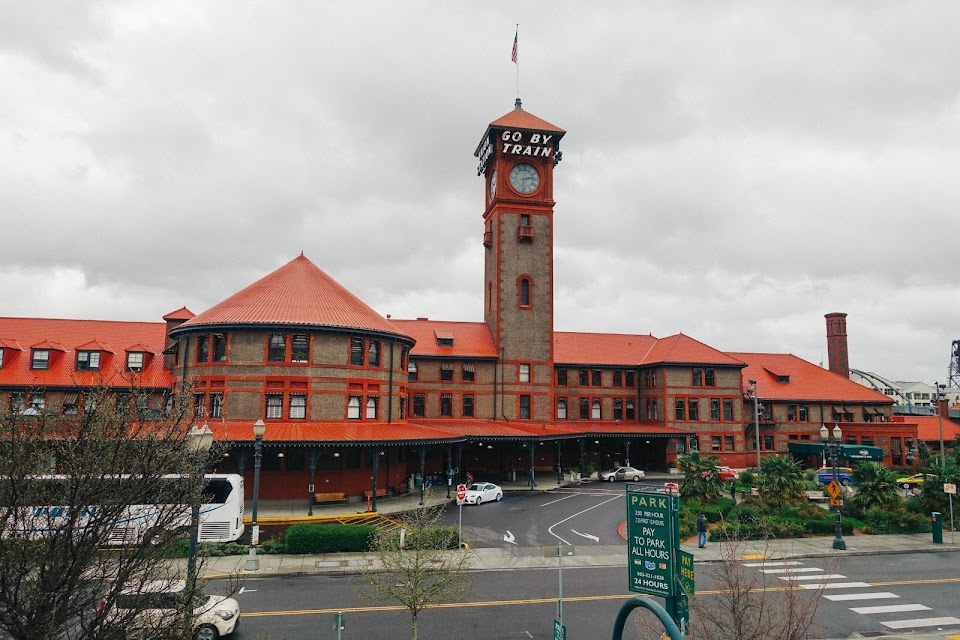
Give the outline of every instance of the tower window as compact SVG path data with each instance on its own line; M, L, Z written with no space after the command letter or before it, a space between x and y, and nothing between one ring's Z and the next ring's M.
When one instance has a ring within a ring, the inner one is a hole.
M214 418L221 418L223 414L223 393L218 392L209 394L209 417Z
M519 419L531 419L531 396L525 394L519 396Z
M523 363L519 365L519 382L524 383L529 383L531 380L531 372L529 363Z
M567 398L557 398L557 419L567 419Z
M366 412L366 419L371 420L377 419L378 415L379 396L372 395L367 397Z
M534 236L534 230L531 224L530 215L526 214L521 214L520 217L518 232L518 239L522 242L529 242L533 240Z
M369 341L368 356L368 365L371 367L380 367L380 341L374 340Z
M418 378L418 366L417 362L411 359L409 363L408 370L408 381L416 381Z
M197 339L196 362L200 363L209 361L209 334L198 334Z
M529 308L532 306L532 281L527 277L521 277L518 282L518 303L520 307Z

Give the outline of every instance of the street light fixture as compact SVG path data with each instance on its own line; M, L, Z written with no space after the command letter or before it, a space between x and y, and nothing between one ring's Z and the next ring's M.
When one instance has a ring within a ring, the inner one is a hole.
M260 567L259 560L257 556L256 547L258 543L259 531L257 516L258 509L259 480L262 457L262 440L266 430L266 426L262 419L258 419L253 428L255 439L254 472L254 482L252 516L251 525L252 523L251 542L248 557L245 563L244 570L249 571L258 571Z
M839 486L838 457L840 450L840 439L842 435L842 431L839 425L835 425L831 433L825 425L822 425L820 429L820 435L830 460L832 467L833 482ZM833 542L832 548L836 550L846 550L846 544L842 537L841 520L841 508L838 504L835 508L835 538Z
M757 387L757 382L751 378L748 383L747 397L753 399L753 413L755 432L755 444L757 463L757 472L759 475L760 469L760 444L759 421L759 411Z
M945 452L943 436L942 409L942 401L941 392L946 386L936 383L936 399L939 433L940 464L941 474L945 474ZM951 544L953 543L954 529L955 531L953 508L952 497L953 493L948 493L949 508L951 523Z
M194 480L201 480L204 474L209 453L213 440L213 433L205 422L202 427L193 426L187 433L187 442L188 450L192 458L191 463L191 469ZM189 594L195 591L197 575L196 560L196 553L199 533L200 503L201 498L198 497L191 506L191 525L187 569L189 584Z

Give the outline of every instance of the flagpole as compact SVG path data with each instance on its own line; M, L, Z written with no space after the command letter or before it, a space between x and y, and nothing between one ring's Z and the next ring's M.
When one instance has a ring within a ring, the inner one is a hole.
M512 53L512 60L516 66L516 95L518 102L520 98L519 84L520 80L518 54L518 41L519 25L517 22L516 27L515 38Z

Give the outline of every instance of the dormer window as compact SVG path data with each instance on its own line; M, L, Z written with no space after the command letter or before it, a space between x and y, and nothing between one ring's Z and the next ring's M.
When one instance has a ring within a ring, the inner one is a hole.
M790 380L789 375L777 375L777 381L778 383L782 383L784 384L789 383Z
M128 352L127 357L127 370L133 372L140 372L143 370L144 354L143 352Z
M36 370L45 370L49 369L50 349L32 349L31 365L31 369Z
M100 361L101 353L97 351L82 350L77 352L77 358L76 369L79 371L98 371L100 368Z
M2 369L4 364L4 359L5 349L1 347L0 348L0 369Z
M436 343L438 347L454 347L454 336L451 332L447 331L440 331L438 330L433 333L435 333Z

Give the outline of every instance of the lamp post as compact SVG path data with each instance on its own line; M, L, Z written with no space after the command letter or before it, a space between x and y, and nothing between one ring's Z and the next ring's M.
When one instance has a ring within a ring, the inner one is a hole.
M843 433L838 425L834 426L832 433L828 430L826 426L822 425L820 429L821 438L824 442L824 446L829 456L832 467L833 482L839 484L838 463L837 459L840 451L840 439ZM842 537L841 520L841 508L839 505L835 507L835 538L833 542L832 548L836 550L846 550L846 544Z
M760 444L759 421L759 408L758 401L757 384L755 380L751 379L748 382L748 389L747 396L753 400L753 415L755 431L755 444L757 463L757 472L759 475L760 469Z
M940 383L936 383L936 398L939 434L940 462L941 474L945 474L945 455L943 435L942 414L942 405L941 390L945 389L945 385L941 385ZM952 497L953 494L948 493L949 508L951 523L951 544L953 543L954 531L955 530Z
M251 542L248 557L245 563L244 570L249 571L258 571L260 567L256 551L259 535L259 530L257 516L258 506L259 480L262 457L262 440L266 430L266 426L262 419L258 419L253 428L255 439L254 468L254 482L252 516L251 525L252 523Z
M213 434L206 422L202 427L193 426L188 432L187 437L188 449L193 459L191 467L195 480L202 480L206 467L207 458L213 441ZM195 589L197 576L196 559L196 552L199 532L200 504L201 497L198 497L191 506L191 525L187 567L189 590L191 597Z

